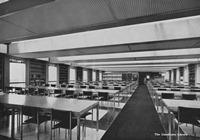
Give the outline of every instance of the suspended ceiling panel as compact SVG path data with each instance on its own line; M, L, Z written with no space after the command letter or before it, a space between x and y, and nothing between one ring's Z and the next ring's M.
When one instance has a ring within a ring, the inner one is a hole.
M0 42L5 42L3 43L14 41L33 38L44 37L63 34L69 33L86 31L90 30L101 29L132 24L146 22L169 19L173 18L189 16L195 15L199 14L200 2L199 0L55 0L57 1L40 6L28 9L6 16L0 18L0 30L4 32L10 30L9 25L2 28L1 22L6 21L15 26L20 28L14 30L6 36L2 35L0 37ZM29 30L32 34L28 33L22 35L20 30ZM16 35L13 39L13 34Z

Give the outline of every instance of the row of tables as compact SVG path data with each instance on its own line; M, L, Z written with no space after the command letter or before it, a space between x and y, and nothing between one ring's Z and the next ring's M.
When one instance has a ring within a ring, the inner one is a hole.
M149 89L150 90L152 95L151 95L154 100L155 98L155 105L157 106L157 110L158 110L159 102L159 97L161 97L161 94L170 93L174 93L174 96L178 98L176 99L161 99L161 110L162 116L161 121L163 122L164 111L164 107L166 107L168 111L168 121L169 140L173 139L172 138L172 129L171 125L172 121L172 113L170 112L178 112L178 107L180 106L185 107L196 108L200 108L200 100L199 102L200 94L200 90L199 92L197 88L197 91L190 91L190 89L184 88L180 88L180 91L171 91L170 88L168 88L165 90L158 90L159 87L153 87L153 84L152 86L150 82L148 85ZM183 100L180 98L182 95L183 94L195 94L197 98L197 100ZM178 89L177 86L176 89Z
M10 94L6 94L1 96L0 97L0 103L4 104L12 109L11 135L11 139L14 139L15 129L15 115L14 113L16 108L20 108L24 106L32 107L36 107L40 109L44 109L49 110L54 109L64 111L72 111L75 115L77 118L77 140L80 140L80 116L92 109L95 108L97 109L97 124L96 129L98 132L99 125L98 120L99 122L99 103L98 101L84 100L74 99L62 98L58 98L43 96L32 96L26 95ZM40 89L45 89L47 90L49 94L51 94L50 90L55 90L59 89L64 91L67 90L71 90L77 92L90 91L94 93L101 92L107 92L111 95L116 96L117 94L119 98L119 95L120 91L118 90L111 90L95 89L91 89L71 88L51 87L35 87L33 88ZM131 88L131 86L135 83L132 83L127 86L124 90ZM38 131L37 138L39 140L39 133ZM115 98L114 100L114 109L115 107ZM30 88L30 86L28 86L24 88ZM39 125L37 125L37 126L39 130Z

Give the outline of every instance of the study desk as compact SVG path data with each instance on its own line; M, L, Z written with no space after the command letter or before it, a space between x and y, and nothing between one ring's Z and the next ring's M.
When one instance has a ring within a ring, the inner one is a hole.
M182 94L195 94L198 100L200 97L200 92L185 91L167 91L155 90L155 103L157 106L157 110L158 108L158 103L159 95L160 97L163 92L163 94L168 93L174 93L175 98L176 97L180 97L178 98L182 97Z
M25 95L9 94L5 94L7 95L0 96L0 103L10 106L12 109L12 117L11 134L11 138L14 139L14 124L15 119L14 118L14 114L15 108L19 108L23 106L33 107L37 107L37 108L50 110L53 109L64 111L72 111L75 115L77 118L77 140L80 140L80 121L81 115L82 115L92 109L95 108L97 109L97 130L98 132L99 123L98 125L99 117L99 103L96 101L80 100L76 99L58 98L49 97L43 96L31 96ZM38 140L39 138L39 133L38 131L37 138ZM39 124L38 126L37 125L39 131Z
M185 107L200 108L200 101L182 100L166 99L162 99L162 123L163 121L163 111L165 106L168 110L168 120L169 130L169 134L171 134L171 120L172 120L171 116L171 112L178 112L178 107L180 106ZM169 140L171 140L171 135L169 135Z
M111 90L97 89L90 89L76 88L68 88L54 87L35 87L33 88L40 89L46 89L48 92L50 97L51 92L50 94L51 89L52 90L62 90L64 94L64 91L68 90L73 91L78 93L82 93L84 91L89 91L93 93L93 94L97 94L99 92L108 92L110 96L116 97L118 94L118 99L120 98L119 95L120 91L118 90ZM115 102L116 102L114 97L114 109L115 107ZM26 87L26 88L30 88L28 87L30 86ZM118 104L119 106L119 101Z

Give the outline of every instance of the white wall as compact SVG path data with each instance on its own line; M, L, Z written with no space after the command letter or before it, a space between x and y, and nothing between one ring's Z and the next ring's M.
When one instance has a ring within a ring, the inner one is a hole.
M174 73L172 69L171 71L171 83L175 82L174 81Z
M184 85L189 85L189 77L188 66L185 66L184 69L184 75L183 82L184 80Z
M180 84L180 69L178 69L180 68L176 69L176 83L179 84Z
M165 82L166 80L169 81L169 71L165 72L164 77Z

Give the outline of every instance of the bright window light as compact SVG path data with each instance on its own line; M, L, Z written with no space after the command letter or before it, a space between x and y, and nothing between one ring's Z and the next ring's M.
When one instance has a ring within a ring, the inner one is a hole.
M8 0L0 0L0 4L10 1Z

